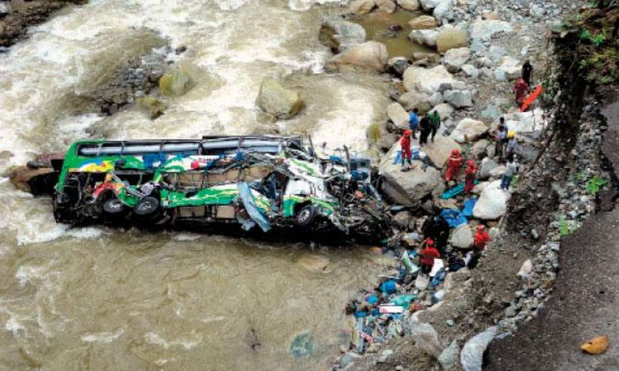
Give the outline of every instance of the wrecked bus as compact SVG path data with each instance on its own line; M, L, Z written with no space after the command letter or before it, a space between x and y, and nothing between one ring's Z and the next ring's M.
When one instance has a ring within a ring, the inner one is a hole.
M309 227L313 229L332 228L348 233L379 234L388 226L381 199L372 185L372 172L369 159L349 156L331 156L325 160L316 156L312 147L305 148L301 137L252 136L240 137L215 136L194 140L79 141L72 144L66 154L59 173L53 201L56 222L79 225L95 223L130 223L138 225L159 226L189 222L198 222L207 224L234 223L248 231L256 226L266 232L273 227Z

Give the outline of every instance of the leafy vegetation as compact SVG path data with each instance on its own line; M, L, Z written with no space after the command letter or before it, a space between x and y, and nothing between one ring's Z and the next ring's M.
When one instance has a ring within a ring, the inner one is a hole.
M597 175L588 181L588 182L586 187L589 192L595 196L606 183L606 181L598 176Z

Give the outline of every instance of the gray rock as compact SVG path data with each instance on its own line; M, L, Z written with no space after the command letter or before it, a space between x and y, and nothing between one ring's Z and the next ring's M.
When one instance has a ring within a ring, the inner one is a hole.
M432 107L432 100L430 95L424 93L420 93L416 91L410 91L400 96L399 102L405 109L410 111L416 108L423 114L427 113Z
M460 350L458 345L457 340L453 340L451 344L441 353L438 359L439 362L443 371L449 371L454 369L457 361Z
M376 0L376 6L377 4L379 10L387 13L391 13L395 12L396 8L396 3L391 0Z
M439 92L437 92L430 96L430 103L432 106L436 106L444 102L444 98L443 95Z
M443 63L448 71L452 73L458 72L463 65L467 62L471 54L470 48L465 47L459 48L451 49L445 52Z
M434 29L438 26L438 22L437 21L434 17L427 15L423 15L412 19L409 23L410 26L412 30L433 29Z
M470 30L470 36L472 40L489 41L493 36L503 32L508 34L513 32L513 28L509 23L505 21L495 20L477 20L471 24Z
M450 240L450 244L458 248L467 249L473 245L474 239L472 230L468 224L463 224L456 228L452 233Z
M407 36L410 40L419 44L426 45L426 46L435 47L436 45L438 35L438 31L430 29L424 29L420 30L414 30Z
M434 165L440 169L443 167L451 155L451 152L455 149L461 150L460 145L450 138L441 135L437 135L434 142L430 141L427 145L423 147L423 152L425 152L428 156Z
M465 118L460 121L454 130L450 135L450 137L459 143L471 142L475 141L484 134L488 131L488 127L484 123L480 121L468 118Z
M443 350L437 333L433 326L427 323L421 323L415 320L411 322L411 335L417 347L428 354L437 359L441 354Z
M427 69L413 66L407 69L404 74L404 86L409 92L414 90L431 95L437 92L442 84L453 84L455 81L452 75L448 72L444 66L440 65L430 69Z
M494 160L490 158L484 158L481 164L481 165L479 173L478 178L482 180L488 179L491 175L492 171L499 167L499 164Z
M493 105L489 105L486 109L481 112L481 116L485 118L489 118L493 120L493 121L498 119L501 115L501 110L497 107Z
M482 371L483 355L486 349L497 333L497 327L493 326L470 339L464 346L460 355L461 364L464 371Z
M408 211L401 211L394 216L394 222L403 228L407 228L409 225L412 219L412 214Z
M503 57L507 55L507 50L502 47L494 45L492 45L488 51L488 55L489 59L493 62L497 62Z
M480 140L473 145L472 150L471 150L473 155L476 159L480 160L486 156L486 149L490 143L489 142L488 140L482 139L484 140Z
M480 73L479 70L472 65L468 64L464 64L461 68L462 72L468 77L476 78L478 77Z
M453 13L452 9L454 4L454 0L442 0L434 9L433 16L442 23L445 23L446 20L453 19Z
M365 29L359 24L347 21L339 17L329 17L323 20L323 27L326 27L332 30L333 34L333 38L337 43L339 52L343 52L354 46L364 43L367 37Z
M389 59L387 64L388 66L388 71L393 74L400 77L402 76L408 67L410 67L410 64L408 59L404 57L395 57L390 59Z
M387 114L390 120L398 127L403 129L407 129L408 127L409 114L406 111L399 103L391 103L387 108Z
M350 4L349 8L352 13L357 14L366 14L371 12L376 6L376 2L373 0L355 0Z
M466 47L468 44L467 39L467 35L466 31L458 28L442 26L437 38L437 50L439 53L443 53L450 49L462 47Z
M397 4L402 8L405 10L412 11L417 11L420 7L419 1L417 0L397 0Z
M428 11L432 10L436 7L442 2L446 0L420 0L421 7L426 11Z
M373 41L369 41L362 44L356 45L350 48L344 52L333 57L327 63L327 68L332 69L340 69L344 67L355 69L372 70L378 72L383 72L388 61L388 54L386 46L381 43Z
M286 119L294 116L298 113L305 107L305 103L299 96L297 92L283 88L277 81L269 78L264 78L261 85L259 94L256 103L262 110L275 116L281 119Z
M473 93L469 90L451 90L444 94L445 101L457 108L472 107L473 105Z
M474 217L485 220L496 220L505 214L507 207L507 203L511 197L510 193L500 189L500 180L496 180L485 187L473 210Z
M425 275L418 275L415 281L415 287L419 290L426 290L429 284L429 277Z
M431 111L435 111L436 110L439 115L443 121L444 121L451 117L455 110L454 107L447 103L442 103L432 108Z
M509 81L514 80L521 77L521 66L519 61L515 59L508 56L500 58L498 67L497 67L494 73L495 78L500 81Z

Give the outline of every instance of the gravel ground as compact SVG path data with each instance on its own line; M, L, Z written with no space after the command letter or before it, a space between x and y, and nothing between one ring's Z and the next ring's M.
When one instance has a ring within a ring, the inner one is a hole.
M555 292L537 318L527 324L514 336L492 343L489 349L487 370L507 371L512 370L559 370L564 371L579 370L614 371L619 369L619 322L617 318L617 305L619 298L619 208L610 211L598 213L589 218L577 233L564 240L560 257L562 270L555 286ZM619 172L619 153L616 149L619 145L619 100L602 111L608 120L609 127L604 139L604 153L612 161L615 173ZM579 348L582 343L597 335L607 335L610 339L610 348L602 355L594 356L583 353Z

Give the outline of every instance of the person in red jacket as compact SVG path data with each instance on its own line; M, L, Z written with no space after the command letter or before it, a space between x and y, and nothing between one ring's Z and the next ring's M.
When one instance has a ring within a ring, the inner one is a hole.
M518 106L521 106L524 100L529 92L529 87L525 81L521 77L517 82L514 87L514 91L516 95L516 102Z
M447 166L448 166L447 170L445 174L445 179L448 183L453 177L457 181L459 169L463 161L463 159L458 149L453 149L452 154L448 161Z
M405 162L408 162L408 166L412 166L411 140L411 130L405 130L400 142L401 146L401 152L402 170L405 170Z
M477 226L477 231L474 237L474 244L476 248L480 251L484 251L486 247L489 242L490 242L490 238L489 234L485 229L484 225L481 224Z
M477 168L473 160L469 160L467 163L468 166L465 172L465 182L464 193L467 194L471 192L475 186L475 180L477 172Z
M421 272L427 274L431 272L434 262L436 258L440 258L440 254L438 250L434 246L434 241L428 238L425 243L425 248L420 252L421 264Z

